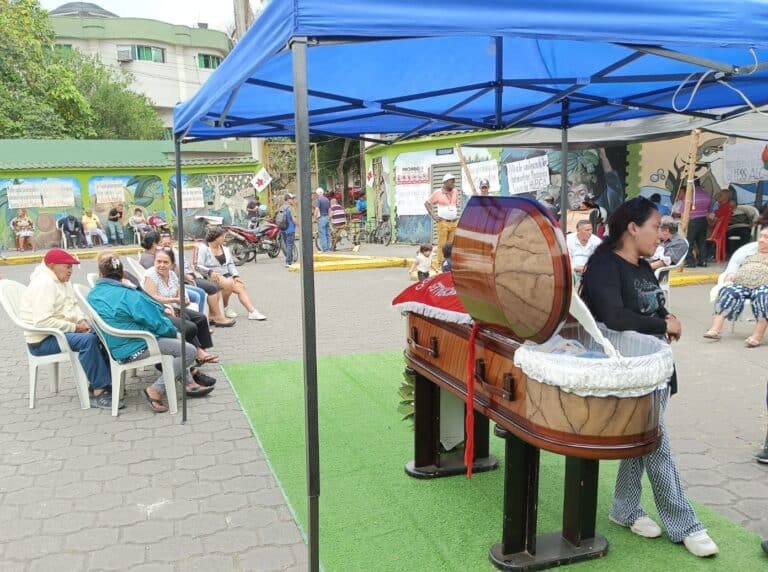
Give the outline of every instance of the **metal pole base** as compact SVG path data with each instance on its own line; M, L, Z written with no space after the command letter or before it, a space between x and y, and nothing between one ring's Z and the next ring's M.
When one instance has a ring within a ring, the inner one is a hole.
M440 466L432 465L416 467L414 461L408 462L405 466L405 471L408 476L419 479L431 479L447 477L466 474L467 470L463 458L463 454L441 455L440 462ZM480 473L498 469L498 460L494 455L489 455L488 457L476 459L473 464L473 473Z
M489 551L489 559L494 566L501 570L540 570L599 558L605 556L608 550L608 544L605 537L598 534L594 538L582 542L580 546L575 546L563 538L560 532L539 534L536 539L536 553L520 552L507 555L503 554L502 543L494 544Z

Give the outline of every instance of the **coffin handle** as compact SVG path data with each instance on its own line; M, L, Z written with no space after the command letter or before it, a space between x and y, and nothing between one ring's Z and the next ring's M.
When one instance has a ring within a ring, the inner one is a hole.
M484 359L480 358L475 360L474 377L476 382L480 383L486 392L494 396L507 400L514 401L514 378L512 374L506 372L503 376L503 386L499 387L491 383L486 380L486 371Z
M419 344L418 327L411 327L411 337L407 341L408 345L417 350L423 351L433 358L438 358L439 355L438 350L438 340L436 336L431 336L429 339L429 346L424 346Z

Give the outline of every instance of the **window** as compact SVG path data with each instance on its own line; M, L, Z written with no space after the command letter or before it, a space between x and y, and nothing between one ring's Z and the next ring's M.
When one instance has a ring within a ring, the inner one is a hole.
M150 61L158 63L165 63L165 49L157 47L136 45L137 46L132 46L132 54L135 60L146 61Z
M73 46L70 44L55 44L54 48L57 53L62 56L67 56L71 54L73 50Z
M215 69L221 64L222 60L220 56L208 54L198 54L198 67L205 69Z

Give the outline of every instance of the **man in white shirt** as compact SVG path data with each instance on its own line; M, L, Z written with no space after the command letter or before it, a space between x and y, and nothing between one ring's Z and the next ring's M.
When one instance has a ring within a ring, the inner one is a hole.
M78 352L79 360L88 378L92 390L90 400L91 407L111 409L112 396L107 390L111 383L111 376L109 364L98 339L78 306L70 280L73 270L73 265L80 264L78 260L62 249L52 249L47 252L42 263L33 271L29 285L22 297L19 308L19 318L35 327L56 329L64 333L72 350ZM36 356L43 356L59 353L60 349L55 337L44 333L24 332L30 353Z
M592 224L587 220L579 220L576 226L576 232L568 234L566 238L566 242L571 259L573 272L579 277L583 272L586 265L587 261L601 243L601 239L592 234Z

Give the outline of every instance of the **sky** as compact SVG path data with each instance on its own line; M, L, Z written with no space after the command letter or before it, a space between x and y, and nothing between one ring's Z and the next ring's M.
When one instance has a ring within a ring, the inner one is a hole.
M208 23L210 28L223 31L234 22L233 6L231 0L92 0L93 3L122 17L134 17L154 19L175 24L194 26L199 22ZM41 6L47 10L51 10L67 2L67 0L40 0ZM252 0L250 5L255 6L259 3Z

